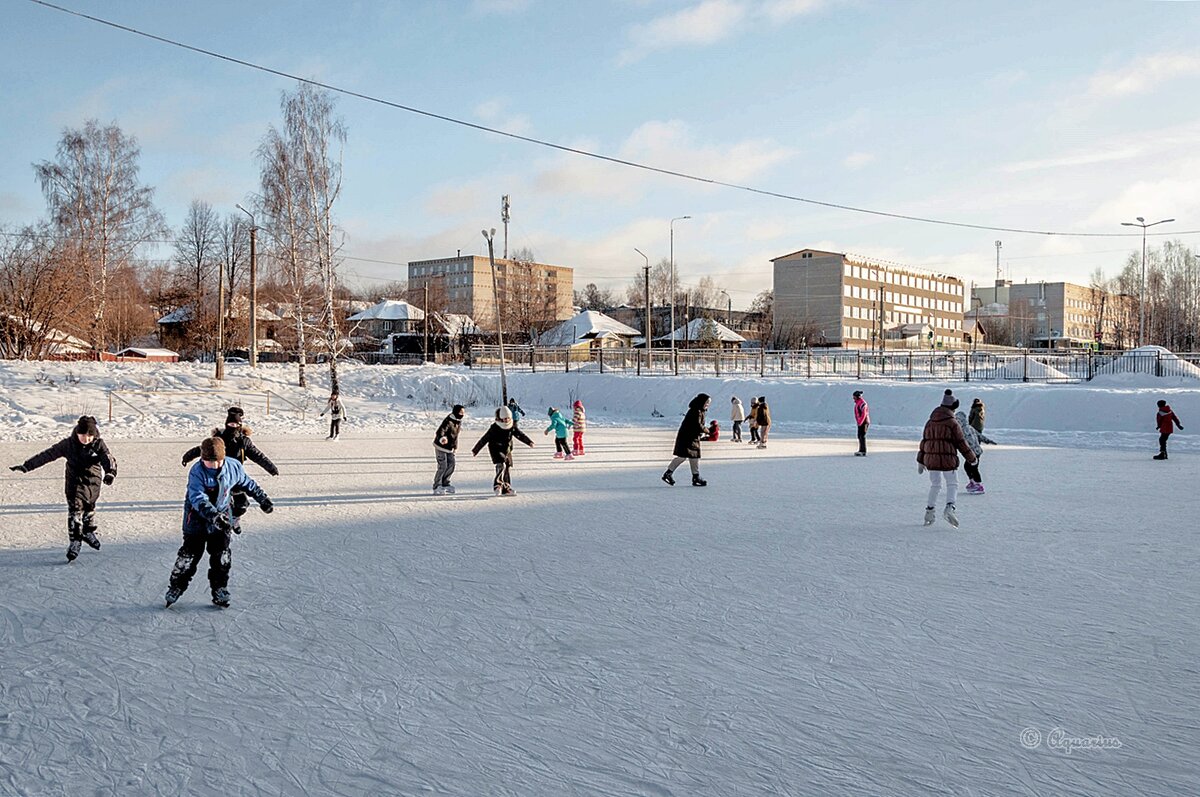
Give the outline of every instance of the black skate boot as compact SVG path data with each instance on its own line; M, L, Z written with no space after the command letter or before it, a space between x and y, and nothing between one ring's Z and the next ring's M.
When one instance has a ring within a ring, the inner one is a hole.
M174 587L170 587L165 594L165 607L168 608L180 598L182 594L182 590Z
M696 486L701 487L707 486L707 481L703 479L697 474L693 474L692 479L692 486Z
M67 561L71 562L78 557L81 547L81 540L77 539L71 539L66 554Z
M98 550L101 548L101 543L96 533L94 528L85 528L82 533L82 540L92 548Z
M661 475L661 480L671 486L675 486L675 481L671 471L667 470Z
M1164 451L1153 457L1154 460L1167 460L1168 456Z
M229 606L231 601L231 595L228 589L224 588L220 588L213 590L212 601L214 605L224 608Z

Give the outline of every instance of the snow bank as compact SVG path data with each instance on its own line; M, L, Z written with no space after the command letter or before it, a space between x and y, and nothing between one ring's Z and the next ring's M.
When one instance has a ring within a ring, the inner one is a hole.
M871 407L874 435L911 436L922 426L946 387L952 387L965 407L977 396L987 404L987 432L1006 441L1093 446L1144 445L1143 437L1154 430L1155 399L1166 397L1186 424L1200 416L1200 391L1190 379L1170 380L1128 373L1108 377L1112 382L1077 384L982 382L965 383L822 380L701 376L641 377L620 374L519 372L508 375L509 391L530 415L529 426L537 428L549 406L567 407L576 397L584 400L592 425L674 426L692 396L704 391L714 397L710 416L728 425L730 398L736 394L747 407L752 396L767 395L777 432L842 434L851 422L851 392L863 389ZM53 439L82 413L97 415L107 438L195 437L222 420L230 402L246 407L248 423L268 433L317 435L325 422L317 417L329 390L328 372L322 366L310 367L307 389L295 387L296 365L264 365L256 373L245 365L231 366L224 384L211 379L212 365L100 363L81 364L0 362L0 429L7 440ZM340 368L341 391L349 416L343 430L351 436L430 426L456 402L468 407L468 425L484 423L500 399L500 374L443 366L366 366L351 363ZM108 390L204 391L177 395L168 393L116 394L112 422L108 422ZM272 391L270 416L266 411L267 390ZM1186 433L1177 436L1182 447L1189 445Z
M1097 377L1102 379L1114 375L1145 374L1153 376L1160 367L1162 372L1169 374L1174 378L1200 379L1200 368L1188 361L1184 360L1174 353L1164 347L1155 345L1145 345L1115 356L1112 360L1097 368Z

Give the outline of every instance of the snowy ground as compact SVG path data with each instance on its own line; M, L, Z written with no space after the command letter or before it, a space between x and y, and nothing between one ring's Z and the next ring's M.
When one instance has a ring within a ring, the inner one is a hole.
M866 460L849 456L854 441L775 436L766 452L722 441L705 447L705 489L658 482L672 438L669 431L607 427L589 432L589 455L573 463L553 462L548 438L517 452L514 499L490 496L491 464L462 456L454 499L429 496L433 459L427 431L369 437L351 428L337 445L293 434L258 439L283 472L263 482L278 504L271 517L253 511L235 542L231 609L209 604L203 568L180 603L166 611L160 603L176 547L185 474L178 457L191 441L113 441L121 476L101 499L102 548L66 565L61 464L0 478L0 793L21 795L244 794L655 795L1183 795L1200 793L1200 671L1200 564L1195 537L1197 457L1151 462L1152 435L1139 450L989 447L982 461L989 495L960 498L961 530L919 525L927 480L916 475L912 441L877 440ZM11 465L43 443L0 442L0 462ZM1098 736L1121 746L1067 751L1072 739ZM472 444L485 425L474 417L462 438Z

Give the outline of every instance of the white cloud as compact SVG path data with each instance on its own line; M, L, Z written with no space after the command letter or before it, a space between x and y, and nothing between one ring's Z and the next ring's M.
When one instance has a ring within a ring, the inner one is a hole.
M731 35L747 15L747 8L744 3L731 0L704 0L696 5L634 26L627 31L628 46L620 55L618 61L623 65L638 60L648 52L683 45L703 45L715 43Z
M1127 185L1120 193L1104 202L1086 219L1085 224L1120 231L1117 225L1141 215L1153 221L1163 218L1176 218L1182 222L1200 218L1200 159L1185 158L1171 164L1169 169L1163 169L1159 173L1171 175L1155 180L1142 180ZM1164 225L1157 232L1170 233L1172 225ZM1183 229L1194 229L1198 226L1193 220Z
M1089 84L1089 95L1097 97L1121 97L1151 91L1163 83L1176 78L1200 75L1200 55L1185 53L1163 53L1143 57L1120 69L1100 72L1092 77Z
M523 114L515 114L507 112L507 100L503 98L493 98L480 103L475 110L476 117L488 126L519 135L528 135L532 130L531 120Z
M1054 158L1023 161L1002 165L999 170L1010 173L1083 165L1133 159L1139 157L1144 154L1144 148L1135 145L1114 149L1104 149L1092 151L1086 151Z
M829 4L827 0L767 0L757 10L775 24L785 23L799 17L811 14L824 9Z
M848 169L855 170L861 169L874 161L876 157L873 153L859 152L848 155L844 160L844 164Z

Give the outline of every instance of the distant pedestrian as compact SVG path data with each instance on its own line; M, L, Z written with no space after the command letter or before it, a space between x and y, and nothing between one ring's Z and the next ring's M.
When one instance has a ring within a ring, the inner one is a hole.
M771 417L768 405L765 396L759 396L756 411L756 417L758 428L758 443L757 448L764 449L767 447L767 442L771 424Z
M943 516L956 529L959 524L956 514L958 452L962 453L967 462L975 463L975 458L954 415L959 405L951 390L947 389L939 406L934 409L924 428L917 458L919 474L928 471L931 484L925 509L924 522L928 527L936 520L935 506L943 479L946 487L946 502Z
M750 443L755 444L759 442L758 422L757 415L758 401L757 397L752 397L747 415L747 421L750 431Z
M495 468L494 491L497 496L515 494L511 482L512 456L513 438L519 439L532 449L535 443L516 427L511 411L506 405L496 409L494 422L471 450L474 457L486 445Z
M732 431L731 440L734 442L743 442L742 437L741 428L742 424L745 420L745 410L739 398L735 396L731 400L731 411Z
M553 458L558 459L573 460L573 455L567 441L567 429L572 426L572 421L565 418L557 408L550 407L547 412L549 419L549 425L544 432L547 436L552 430L555 434L556 452Z
M674 486L673 471L686 460L689 464L692 475L692 485L702 487L707 485L707 481L700 477L698 464L701 457L700 443L707 431L705 424L705 414L710 402L710 397L702 392L693 398L677 433L673 451L674 457L666 470L660 478L669 485Z
M456 467L456 453L461 423L465 415L464 405L457 404L452 407L452 411L445 417L435 433L434 446L437 465L433 485L433 495L455 494L456 490L450 481Z
M1168 460L1167 441L1176 426L1182 431L1183 427L1178 418L1166 401L1160 399L1157 403L1156 425L1159 432L1159 439L1160 453L1152 458L1156 460Z
M341 422L346 416L345 408L340 399L338 392L334 391L331 395L324 410L320 414L321 418L328 412L331 418L329 435L326 439L333 440L337 440L340 434L340 426Z
M97 551L101 546L97 533L95 509L101 490L101 484L112 485L117 473L117 462L100 436L96 419L87 415L79 417L71 435L45 450L31 457L21 464L10 467L13 472L26 473L61 458L65 458L65 495L68 511L68 530L69 546L65 555L69 562L77 558L83 541Z
M867 433L870 423L869 407L861 391L854 391L852 395L854 417L857 428L857 436L859 444L859 448L855 455L864 457L867 455L866 442Z
M573 438L572 453L576 456L583 456L585 452L584 449L584 433L586 429L586 412L583 404L581 400L576 400L573 405L573 415L572 419L573 431Z

